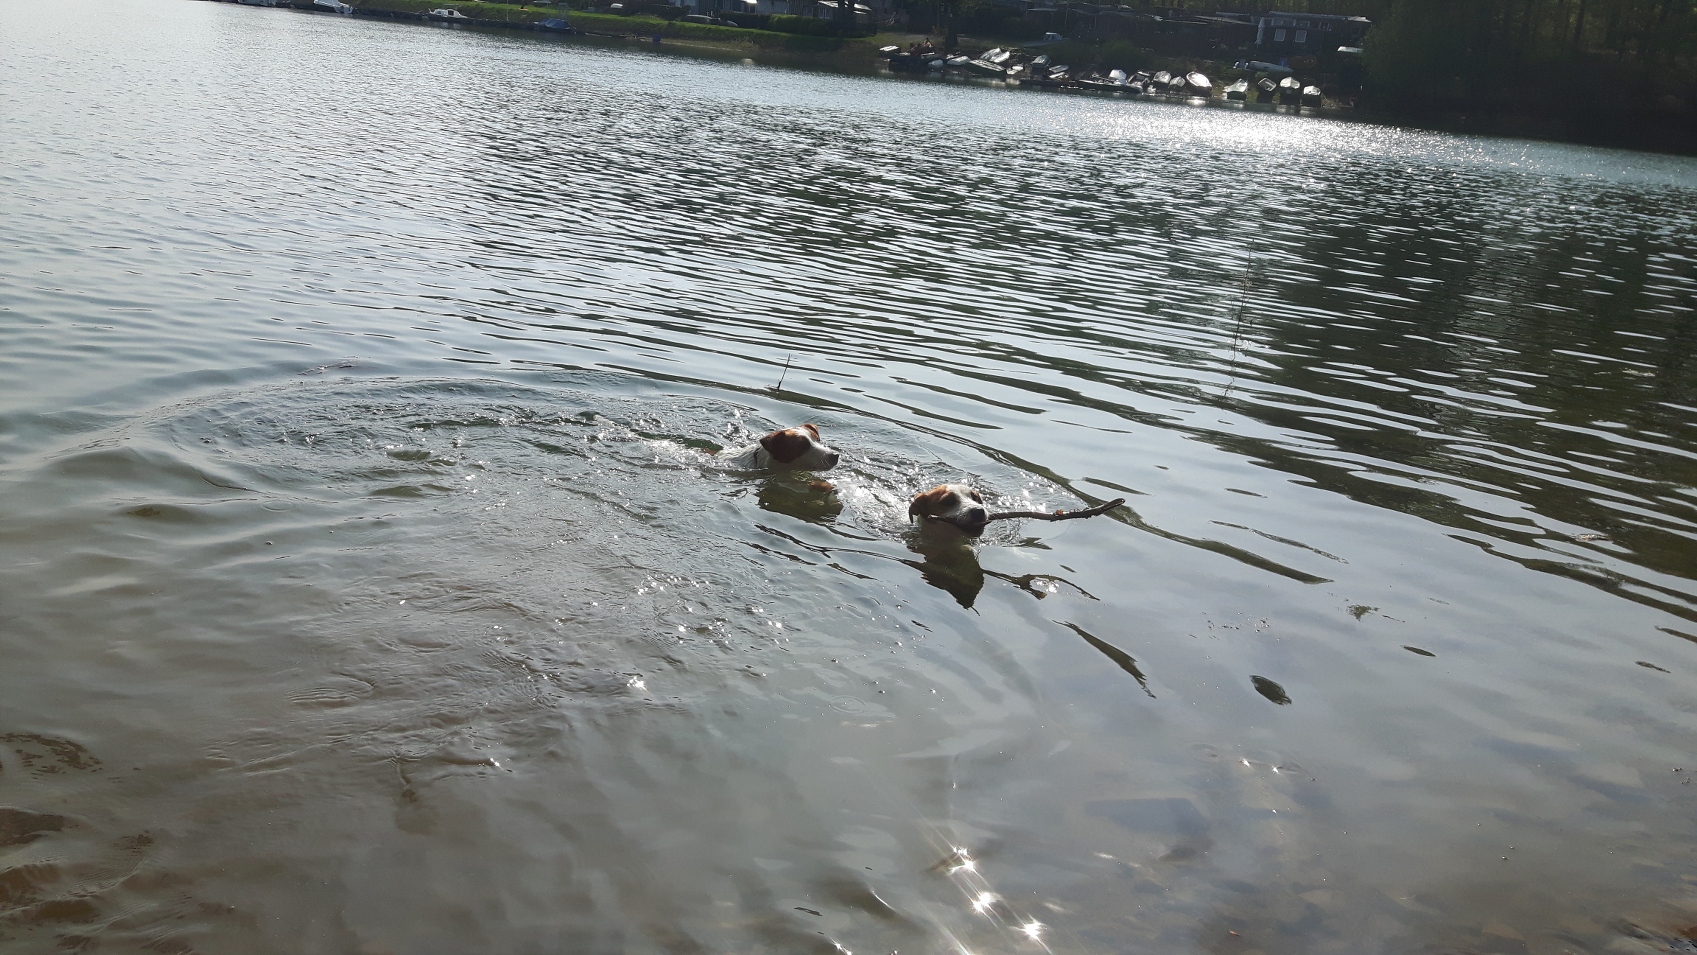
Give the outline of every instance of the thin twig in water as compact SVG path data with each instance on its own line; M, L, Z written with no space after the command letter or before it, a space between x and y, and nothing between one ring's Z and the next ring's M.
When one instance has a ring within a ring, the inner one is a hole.
M786 355L786 360L784 368L779 381L773 390L774 392L781 391L782 385L787 374L793 354Z
M1220 397L1221 402L1229 397L1236 383L1239 363L1243 351L1244 341L1244 330L1248 301L1257 265L1254 247L1252 243L1246 254L1246 265L1239 283L1238 298L1233 311L1233 330L1231 342L1231 357L1229 368L1227 385Z
M988 515L986 522L1014 519L1033 519L1051 521L1057 521L1093 517L1107 512L1125 504L1125 499L1121 498L1089 508L1071 511L1059 510L1052 513L1033 511L1019 511L995 513Z

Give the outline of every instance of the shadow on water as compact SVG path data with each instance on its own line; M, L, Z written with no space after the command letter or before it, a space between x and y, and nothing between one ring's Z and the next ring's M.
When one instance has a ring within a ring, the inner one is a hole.
M950 525L921 521L903 535L907 549L923 558L917 562L909 562L919 573L925 582L948 593L964 608L971 608L985 585L986 574L980 564L976 549L976 539Z
M814 524L827 525L834 521L842 514L844 506L829 479L807 472L776 472L760 479L757 495L758 504L762 509Z
M1070 629L1135 679L1144 692L1152 699L1156 695L1149 689L1148 680L1133 657L1122 650L1073 623L1063 621L1062 625Z

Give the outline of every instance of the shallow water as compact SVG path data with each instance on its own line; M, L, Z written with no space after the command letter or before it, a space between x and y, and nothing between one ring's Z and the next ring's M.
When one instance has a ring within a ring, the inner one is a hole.
M0 926L7 951L484 952L1611 952L1690 950L1676 935L1697 920L1697 691L1697 254L1697 163L1649 155L1450 136L1275 114L838 76L538 39L187 2L77 3L0 8ZM999 523L976 545L906 524L907 497L939 481L973 480L1006 509L1130 500L1115 520ZM737 472L708 452L808 419L846 456L828 480Z

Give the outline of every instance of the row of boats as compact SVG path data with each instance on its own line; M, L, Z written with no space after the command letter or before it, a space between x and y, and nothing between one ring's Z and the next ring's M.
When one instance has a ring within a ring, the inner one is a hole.
M960 72L1005 80L1011 84L1052 89L1082 89L1138 95L1161 95L1212 98L1215 88L1213 82L1201 72L1144 71L1128 74L1125 70L1074 70L1069 64L1057 63L1046 53L1029 56L1018 50L995 48L975 57L962 54L947 54L925 45L904 50L894 45L880 49L893 71L913 73ZM1227 100L1246 101L1253 95L1257 102L1319 107L1324 97L1318 86L1304 86L1297 78L1289 76L1277 81L1265 76L1253 84L1242 78L1224 89Z
M1317 86L1304 84L1294 76L1287 76L1277 81L1269 77L1262 77L1252 86L1247 79L1241 79L1226 88L1225 93L1227 100L1247 101L1253 89L1256 103L1277 103L1317 108L1323 104L1323 91Z

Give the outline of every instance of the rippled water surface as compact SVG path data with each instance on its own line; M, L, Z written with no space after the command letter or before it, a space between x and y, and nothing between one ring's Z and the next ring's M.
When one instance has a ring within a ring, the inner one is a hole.
M1433 134L1286 115L819 74L631 49L172 0L0 3L0 951L341 953L1134 953L1685 952L1697 911L1697 370L1697 163L1646 155ZM999 523L977 544L907 524L907 498L943 480L976 482L999 508L1068 508L1125 496L1115 519ZM739 472L711 452L808 420L846 457L827 477Z

